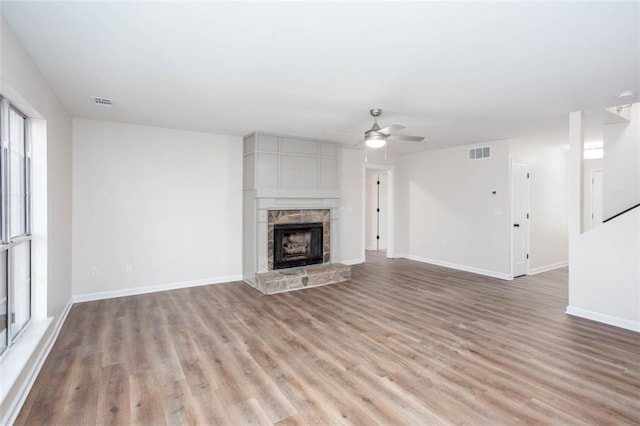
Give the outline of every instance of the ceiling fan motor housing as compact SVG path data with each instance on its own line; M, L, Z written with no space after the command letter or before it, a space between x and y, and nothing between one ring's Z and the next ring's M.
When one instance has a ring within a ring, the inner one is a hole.
M386 143L387 135L383 133L378 131L380 127L377 121L377 117L381 115L382 110L378 108L370 109L370 115L374 117L374 123L371 129L365 132L365 142L368 147L373 148L379 148L383 147Z

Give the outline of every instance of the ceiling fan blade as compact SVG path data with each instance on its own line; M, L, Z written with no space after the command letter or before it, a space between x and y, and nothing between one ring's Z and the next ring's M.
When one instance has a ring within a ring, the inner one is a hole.
M394 135L389 135L389 139L392 140L399 140L415 142L420 142L424 140L425 139L424 137L414 136L405 135L393 134Z
M383 133L388 135L393 132L404 129L406 127L398 124L394 124L392 125L378 130L379 133Z
M336 132L323 132L324 135L343 136L362 136L362 132L358 133L337 132Z
M360 140L360 141L353 145L351 146L356 147L357 147L364 144L365 141L364 140Z

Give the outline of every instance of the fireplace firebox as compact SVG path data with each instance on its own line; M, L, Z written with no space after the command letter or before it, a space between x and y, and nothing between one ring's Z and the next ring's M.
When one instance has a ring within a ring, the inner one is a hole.
M323 263L323 223L297 223L293 224L276 224L274 227L274 248L273 269L281 269Z

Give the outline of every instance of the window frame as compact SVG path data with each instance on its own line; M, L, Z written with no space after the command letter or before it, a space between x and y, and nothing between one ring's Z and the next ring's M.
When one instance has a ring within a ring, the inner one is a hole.
M31 323L33 314L33 288L32 277L33 273L32 202L31 137L28 116L12 105L7 99L0 94L0 252L6 252L5 260L6 286L6 313L7 319L4 349L0 348L0 358L1 360L25 331ZM23 180L24 188L23 200L24 204L24 232L11 237L11 170L10 151L11 111L23 118L22 140L24 155L22 159L22 172L19 178ZM16 293L14 280L15 274L13 263L13 259L15 248L26 243L28 263L26 267L27 273L27 284L29 289L28 308L28 318L16 332L13 320Z

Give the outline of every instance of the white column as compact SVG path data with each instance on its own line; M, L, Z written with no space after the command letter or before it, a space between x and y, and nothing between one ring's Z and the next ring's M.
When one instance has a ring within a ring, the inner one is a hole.
M257 273L263 273L268 272L268 246L267 248L268 240L268 209L258 203L259 207L258 211L258 215L256 246L257 268Z
M331 239L330 248L330 264L340 263L339 245L338 238L339 237L338 230L338 224L339 210L335 207L330 208L330 235Z
M569 258L571 258L571 242L575 240L582 232L582 191L583 147L584 132L583 125L583 115L582 111L576 111L569 114L569 128L568 185L568 218L569 222L568 226L569 238Z
M572 269L581 267L578 257L579 247L579 240L582 230L582 193L583 140L584 136L583 121L583 115L582 111L576 111L569 114L569 144L568 167L568 234L569 268L568 309L577 302L575 300L580 293L579 284L576 279L576 274L572 273Z

